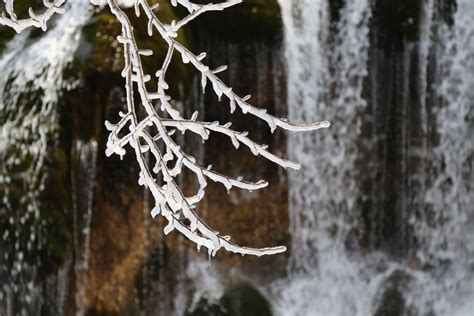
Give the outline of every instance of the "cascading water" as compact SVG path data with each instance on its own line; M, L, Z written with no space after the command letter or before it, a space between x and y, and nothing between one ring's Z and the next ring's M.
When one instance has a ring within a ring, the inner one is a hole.
M319 121L318 115L327 98L327 80L328 76L327 61L327 33L329 21L328 12L328 5L326 1L308 1L296 4L290 1L280 1L282 8L282 14L285 27L285 37L288 83L288 104L294 104L299 106L288 106L289 118L294 121ZM310 242L316 239L315 236L308 236L316 222L315 214L311 212L305 214L300 212L291 214L292 226L291 228L294 246L292 248L293 265L304 265L298 269L311 270L311 267L305 265L313 265L310 257L303 260L296 259L316 251L315 245ZM288 151L291 158L295 158L293 153L298 153L299 159L306 166L314 164L316 157L313 153L317 151L317 142L314 134L305 134L291 137L288 141ZM312 177L300 177L299 174L292 176L290 173L290 208L295 209L297 203L305 198L304 204L312 207L317 202L312 190ZM312 148L304 148L310 143Z
M56 225L51 219L42 215L41 199L44 194L48 179L47 169L52 159L50 149L57 145L58 121L57 105L60 93L69 83L63 80L63 71L72 60L79 43L80 32L88 17L89 5L87 1L73 1L64 15L60 16L48 32L40 37L33 40L31 33L25 32L15 37L8 45L0 60L1 77L0 82L0 187L2 198L0 205L0 216L10 218L2 230L0 265L0 279L2 285L0 289L0 315L32 314L41 308L40 296L41 290L36 283L43 264L35 258L45 249L47 225Z
M433 150L434 155L430 185L426 197L426 202L429 210L419 228L419 238L424 241L423 247L418 252L418 256L424 263L436 264L428 278L425 274L420 278L425 295L420 295L420 292L414 291L413 299L422 305L421 310L426 313L431 311L436 315L471 315L474 310L474 142L474 25L471 20L474 13L474 2L467 0L458 0L452 26L442 25L435 35L439 41L436 45L438 64L438 78L436 85L441 101L436 110L436 128L439 135L439 141Z
M369 44L369 30L368 25L371 14L370 1L348 1L341 11L341 16L334 35L330 31L329 3L325 1L300 1L296 2L280 0L285 28L285 38L288 79L288 100L289 118L294 121L316 121L329 118L332 122L331 130L327 132L291 136L288 141L289 156L294 160L301 161L305 168L300 174L290 175L289 188L291 229L292 234L291 261L288 280L276 285L277 299L275 303L280 315L369 315L371 308L370 300L377 290L381 277L369 279L364 273L364 266L354 261L346 250L348 239L357 218L354 207L359 189L356 180L357 172L355 166L358 155L356 142L361 125L359 114L367 104L362 97L363 81L368 74L367 63ZM361 297L361 292L366 293L366 297Z
M74 229L75 259L75 268L76 292L75 299L77 315L85 315L84 304L87 278L87 274L89 266L90 252L91 227L94 193L96 177L97 149L97 144L94 140L86 143L77 140L74 150L72 154L74 166L72 172L72 184Z
M290 119L294 121L316 121L324 118L333 122L330 130L312 135L298 135L288 139L289 156L306 166L302 173L290 176L289 191L292 244L288 278L272 285L277 313L283 315L382 315L386 312L415 315L470 315L474 311L473 250L474 214L473 165L473 110L474 24L469 20L474 13L474 2L467 0L458 1L453 26L448 26L442 19L442 3L437 1L423 0L418 43L405 43L399 58L393 61L379 52L371 37L375 3L365 0L345 1L337 13L337 21L331 21L330 2L305 0L295 1L280 0L285 29L286 58L288 75L288 106ZM400 159L396 185L403 191L389 197L377 196L378 187L369 198L362 184L368 173L374 172L372 179L391 176L383 161L378 177L371 168L378 163L365 155L362 148L370 148L372 140L385 143L384 147L396 145L399 156L384 159ZM365 139L361 130L368 117L375 121L381 114L386 122L395 122L398 142L390 144L386 129L374 129L373 140ZM376 78L388 63L393 63L394 74L386 73L383 80L401 90L395 93L397 99L383 100L393 92L382 94ZM411 98L410 85L413 68L413 53L418 55L417 76L418 104ZM370 226L365 229L362 220L364 214L359 201L371 198L374 205L369 213ZM432 120L439 138L438 145L431 145L429 127ZM395 214L386 215L388 210L380 209L395 195ZM434 55L439 69L434 74L428 72ZM414 127L405 115L419 116L419 124ZM395 112L388 111L389 102L398 102ZM368 234L369 245L360 242L361 236ZM391 224L396 234L383 232ZM371 50L373 55L383 57L368 61ZM408 172L417 161L417 172ZM400 240L379 240L398 236ZM402 114L400 123L398 118L389 116ZM421 143L412 141L420 135ZM406 248L400 252L394 245ZM365 87L371 79L370 90ZM386 222L395 217L396 222Z

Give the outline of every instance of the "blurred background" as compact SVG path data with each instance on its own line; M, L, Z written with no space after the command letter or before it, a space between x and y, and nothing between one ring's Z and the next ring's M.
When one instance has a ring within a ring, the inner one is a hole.
M287 245L286 254L257 258L220 252L212 261L176 232L163 237L164 220L149 216L153 203L150 194L138 185L138 167L132 155L105 158L105 120L116 121L124 103L122 48L115 39L121 28L107 8L92 8L87 1L71 1L65 14L52 20L46 33L34 29L18 35L0 26L0 315L280 315L469 316L474 314L474 0L244 0L242 4L222 12L205 14L181 31L178 39L195 53L207 51L210 66L230 65L221 78L241 95L252 94L251 103L297 122L332 121L331 129L299 134L280 132L271 135L267 124L242 113L229 114L226 102L219 103L209 88L203 96L198 74L176 57L167 76L174 101L187 118L197 109L202 120L232 121L237 129L248 130L255 141L270 145L270 150L303 164L301 172L288 172L244 150L235 151L227 139L216 136L204 144L186 136L175 137L201 164L212 164L219 171L248 179L268 179L271 185L261 192L227 191L218 185L211 185L197 212L216 230L232 236L235 242L252 247ZM160 38L146 36L146 21L129 11L140 46L155 50L155 57L143 59L148 72L155 73L167 47ZM160 0L159 17L168 22L185 15L185 11ZM42 1L23 1L16 4L20 16L30 4L37 7ZM195 185L185 174L179 180L186 191Z

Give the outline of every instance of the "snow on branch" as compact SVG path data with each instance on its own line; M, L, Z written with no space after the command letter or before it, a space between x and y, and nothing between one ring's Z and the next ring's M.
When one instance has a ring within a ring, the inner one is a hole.
M4 0L5 6L5 12L2 12L0 18L0 25L8 26L14 29L18 34L27 28L32 27L41 28L44 32L47 28L47 23L55 13L63 14L64 10L63 6L66 2L66 0L43 0L43 4L46 9L42 14L36 14L30 6L29 11L28 9L29 18L19 19L16 14L14 8L14 0Z

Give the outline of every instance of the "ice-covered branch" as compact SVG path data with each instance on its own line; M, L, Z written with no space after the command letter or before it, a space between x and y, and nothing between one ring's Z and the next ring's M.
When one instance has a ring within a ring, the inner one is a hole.
M42 14L36 14L30 6L29 11L28 9L29 18L24 18L18 19L14 9L14 0L4 0L5 4L5 12L2 12L0 19L0 25L4 25L13 28L18 34L27 28L32 27L40 28L46 31L47 27L47 23L55 13L63 14L64 10L63 6L66 2L66 0L43 0L43 4L46 9Z
M153 25L167 43L180 53L183 63L190 63L201 73L202 77L201 83L204 92L208 81L211 82L213 90L220 99L224 95L230 100L230 110L232 114L238 105L244 114L249 113L267 122L272 132L278 127L292 131L309 131L329 127L329 122L325 121L312 124L293 124L282 118L278 118L268 113L266 109L256 108L246 101L251 97L247 96L242 98L233 92L231 87L224 84L217 75L220 71L225 70L225 66L212 70L201 61L206 57L206 53L202 53L197 56L191 52L179 42L175 40L177 34L172 27L168 27L159 20L146 0L137 0L142 7L149 20L149 25L148 30L151 37ZM222 9L240 2L241 1L227 1L219 4L209 4L206 6L211 6ZM185 0L180 1L176 0L190 10L199 10L198 5Z
M156 91L148 91L146 84L152 77L144 72L141 60L142 56L151 56L153 51L138 46L133 31L133 27L128 17L118 4L117 0L107 0L111 10L122 26L122 33L117 39L124 47L125 66L121 74L125 77L127 98L127 113L120 113L122 118L117 124L106 122L106 126L110 133L107 144L107 155L117 154L121 156L125 155L127 146L132 146L140 168L139 183L149 188L155 200L155 207L151 211L153 218L160 214L168 220L168 224L165 228L165 235L175 229L197 244L198 248L204 245L212 256L222 247L231 252L261 256L279 253L285 251L286 247L255 249L238 246L230 243L230 237L221 235L207 226L193 210L198 202L204 197L208 179L222 184L229 190L234 187L251 191L263 188L269 184L265 181L252 182L244 181L241 177L233 178L213 171L210 166L205 168L196 163L196 159L186 153L176 143L171 136L174 131L189 132L199 135L203 141L207 140L212 132L226 135L237 150L241 144L248 148L255 156L259 155L285 168L299 169L300 165L277 156L268 151L267 146L258 144L248 137L248 133L232 130L229 123L222 125L218 122L197 121L198 113L194 113L190 119L183 118L180 112L171 105L171 98L167 93L169 86L165 78L174 53L178 53L184 63L191 63L201 74L203 91L209 81L218 98L225 96L229 99L231 114L238 107L244 113L249 113L267 122L272 132L278 127L293 131L306 131L329 127L329 122L321 122L313 124L293 124L284 119L268 114L266 110L254 107L247 102L250 97L240 97L219 79L217 74L227 69L225 65L212 70L202 62L206 54L195 55L176 40L178 30L183 26L203 13L210 11L219 11L241 2L240 0L230 0L216 4L196 4L187 0L170 0L173 6L182 5L189 11L188 15L178 22L174 21L170 25L162 23L154 13L157 5L150 6L146 0L135 0L135 13L138 17L143 10L148 20L148 33L151 37L155 29L169 46L161 68L156 72L157 82ZM199 186L194 196L186 197L174 179L182 172L183 168L188 169L197 179ZM142 106L147 116L139 121L137 111ZM154 164L150 168L149 161L144 158L145 152L150 152ZM138 91L137 101L134 95L134 91Z
M183 129L185 125L193 122L197 125L185 127L197 132L206 140L210 129L202 131L203 125L195 120L182 120L175 124L170 120L164 120L156 111L152 103L155 98L147 91L146 84L150 77L144 73L140 57L150 55L148 50L139 49L134 37L132 25L125 13L120 9L115 0L109 0L109 5L113 13L122 25L123 31L118 41L124 45L125 63L123 74L126 78L127 102L128 114L122 114L122 120L116 125L107 122L107 128L112 131L109 136L107 154L116 153L120 155L125 155L124 146L129 145L134 148L137 160L140 167L140 176L139 183L148 187L155 198L155 207L152 211L153 216L160 214L169 220L165 230L166 234L176 229L198 245L208 248L209 253L213 255L221 248L243 254L262 255L273 254L285 251L286 247L256 249L237 246L231 243L229 237L223 236L209 228L197 215L193 210L194 204L202 199L207 182L206 178L222 183L229 191L233 186L254 191L264 187L268 184L264 181L252 183L228 177L198 165L193 157L185 154L169 135L171 128ZM181 173L183 166L196 175L199 183L199 188L197 194L191 197L185 197L175 181L175 177ZM161 70L158 86L159 99L170 99L165 93L167 85L163 82L173 48L172 42L169 51ZM138 122L137 117L135 100L133 95L134 85L138 91L139 99L147 114L146 118ZM144 157L146 151L150 151L155 162L154 168L150 169ZM162 142L166 149L163 155L159 149L158 141ZM153 128L159 134L154 138L148 130ZM120 138L120 136L126 127L130 131ZM167 103L170 111L172 110L171 105ZM190 223L185 225L184 218ZM173 162L174 166L168 166ZM175 116L179 115L176 110Z
M284 252L287 248L281 247L256 249L238 246L230 242L230 237L221 235L206 225L194 211L198 202L202 201L209 180L219 183L229 191L234 187L251 191L264 188L269 184L262 180L254 182L244 180L240 177L234 178L214 171L211 166L205 167L198 164L193 156L185 153L172 137L175 131L192 133L200 136L204 142L214 133L225 135L237 150L241 146L246 147L256 156L260 156L285 168L299 169L300 165L280 157L270 152L266 145L259 144L248 138L248 133L231 129L231 123L207 122L198 120L199 113L195 112L191 118L186 118L172 105L171 98L167 91L170 87L165 78L173 57L178 55L185 64L190 63L201 75L201 83L204 94L208 83L220 101L223 95L229 100L231 114L238 108L245 114L250 114L266 122L269 126L272 132L278 127L292 131L308 131L328 127L329 123L324 121L312 124L294 124L270 114L266 110L252 106L248 101L250 96L242 97L238 95L217 76L227 69L226 65L211 70L203 61L207 53L194 54L177 40L178 30L205 12L220 11L240 3L242 0L227 0L219 3L198 4L188 0L171 0L171 5L184 7L188 12L180 21L173 21L169 24L163 23L155 14L158 4L150 5L147 0L89 0L92 4L102 6L107 4L123 29L117 41L124 47L124 68L122 72L125 83L127 109L126 113L119 112L121 119L116 125L106 121L106 127L110 132L107 143L106 154L124 156L128 147L133 150L140 169L138 182L150 190L156 203L150 214L154 217L160 215L166 218L168 223L164 230L167 235L173 230L177 230L199 246L207 247L210 255L215 255L218 250L223 248L231 252L261 256ZM153 55L153 51L139 46L134 35L133 26L129 18L121 7L134 7L134 11L137 16L144 12L150 38L156 30L168 46L166 55L161 66L155 74L157 83L156 90L150 91L146 83L152 79L142 66L142 57ZM45 11L36 15L30 7L29 18L19 20L14 9L14 0L4 0L5 10L0 17L0 24L8 26L20 32L29 27L39 27L45 30L48 22L54 14L63 12L66 0L43 0ZM197 192L191 196L185 196L175 180L186 169L198 180Z
M213 11L221 11L242 2L242 0L228 0L224 2L217 4L196 4L191 2L187 0L172 0L171 2L173 6L177 6L178 3L188 9L189 15L184 18L178 22L172 23L173 27L172 30L176 32L183 26L197 17L201 14L206 12Z

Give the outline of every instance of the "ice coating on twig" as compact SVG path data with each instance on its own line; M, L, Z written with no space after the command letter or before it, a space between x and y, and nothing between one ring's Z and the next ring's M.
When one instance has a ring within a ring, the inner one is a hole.
M125 65L122 74L125 78L126 86L127 113L121 113L121 119L116 125L106 121L106 126L110 133L107 144L107 155L117 154L122 157L126 152L125 146L129 145L133 148L140 168L139 183L147 187L152 193L155 200L155 206L151 212L153 217L160 215L168 219L168 225L164 228L165 235L176 229L199 247L205 246L212 256L221 248L236 253L261 256L284 252L286 247L261 248L257 249L238 246L230 242L230 237L221 235L206 225L194 211L197 203L203 199L208 180L220 183L228 190L235 187L251 191L263 188L269 184L265 181L250 182L237 178L233 178L213 171L211 167L206 168L197 164L195 158L187 154L178 146L170 135L174 131L189 132L198 135L206 142L212 132L226 135L237 149L241 145L248 147L254 155L259 155L285 168L299 169L300 165L277 156L268 151L267 146L258 144L248 137L248 133L232 130L229 123L223 125L218 122L197 121L198 113L194 113L190 119L183 118L180 113L170 102L171 98L167 93L169 86L166 80L166 74L174 54L178 54L184 63L190 63L201 73L203 90L209 82L219 99L224 96L229 100L231 113L237 108L267 122L272 132L278 127L293 131L305 131L328 127L328 122L296 125L267 113L265 109L256 108L247 102L248 97L241 98L219 79L217 74L227 69L225 65L212 70L202 62L206 54L195 55L176 40L178 29L204 12L223 10L242 1L231 0L216 4L196 4L186 0L170 0L173 6L181 5L187 9L189 14L179 21L174 21L169 24L162 23L154 13L157 6L150 6L146 0L137 0L135 4L135 13L138 17L143 12L148 20L148 33L151 37L156 30L169 46L161 68L155 74L158 83L155 91L149 91L145 84L152 76L145 74L140 57L153 55L153 51L138 47L130 20L115 0L108 0L109 7L122 26L122 33L117 39L124 47ZM200 186L194 196L186 197L174 179L182 172L184 167L195 175ZM136 107L142 105L146 113L146 117L139 122ZM144 152L150 152L155 164L150 167L144 157ZM138 91L138 101L134 95L133 91ZM150 134L151 130L156 131L156 135ZM159 148L165 148L163 152Z
M222 97L228 98L231 114L238 108L245 114L250 114L266 122L273 133L277 127L292 131L309 131L329 127L329 123L325 121L312 124L292 124L286 119L273 116L264 109L252 106L249 102L250 96L240 97L231 88L221 81L217 75L228 68L224 65L212 70L203 62L206 52L196 55L176 40L179 29L205 12L220 11L242 2L241 0L229 0L218 3L197 4L187 0L169 0L173 6L183 6L189 13L179 21L173 21L168 24L161 22L154 12L159 7L158 3L151 5L145 0L90 0L91 4L101 6L107 4L122 27L122 33L117 39L124 47L124 55L125 65L121 75L125 78L127 113L120 113L121 119L116 125L106 121L106 127L110 132L107 143L106 156L116 154L122 157L126 154L126 148L132 148L140 168L138 183L147 187L154 197L155 205L151 212L152 217L160 215L168 219L168 225L164 228L165 235L176 229L199 247L205 246L212 256L221 248L236 253L260 256L284 252L286 247L261 248L257 249L238 246L230 242L230 237L221 235L206 225L194 211L196 204L202 200L209 180L222 184L229 191L234 187L251 191L265 188L269 184L262 180L253 182L227 176L214 171L211 166L205 167L199 165L194 157L184 152L171 136L176 130L184 133L189 132L200 136L204 142L209 138L211 133L218 133L227 136L236 149L242 146L246 147L256 156L261 156L283 167L298 170L300 165L280 157L270 152L265 145L258 144L248 137L248 133L231 129L231 123L207 122L197 120L198 112L194 113L191 118L184 118L178 110L174 108L167 92L169 85L166 81L166 74L173 56L177 54L185 64L190 63L201 75L201 84L204 92L208 83L220 101ZM149 37L156 31L168 45L167 54L160 69L154 74L158 80L156 90L150 92L145 83L151 80L151 75L144 72L141 57L154 55L152 50L138 46L133 31L133 25L121 7L133 7L136 15L145 14ZM30 27L39 27L46 31L47 23L54 14L63 12L66 0L43 0L45 11L39 15L29 9L29 18L18 19L14 10L14 0L5 0L5 9L0 18L0 24L11 27L18 32ZM184 169L188 169L197 179L199 187L193 196L185 196L176 182L176 178ZM139 108L145 111L146 118L139 120L137 113ZM149 160L144 157L148 151L155 163L149 166ZM134 95L134 91L138 91L138 95Z
M30 18L18 18L14 10L14 0L4 0L5 4L5 12L2 12L0 18L0 25L4 25L8 26L12 28L18 33L19 33L28 28L32 27L41 28L44 32L47 28L47 23L51 18L54 14L59 13L60 14L64 12L64 5L66 2L66 0L43 0L43 4L45 8L44 12L40 14L36 14L30 6L28 13Z

